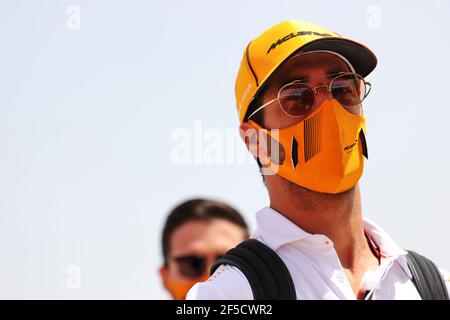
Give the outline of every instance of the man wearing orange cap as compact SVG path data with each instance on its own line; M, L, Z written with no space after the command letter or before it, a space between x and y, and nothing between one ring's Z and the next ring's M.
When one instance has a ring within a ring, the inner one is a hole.
M449 275L438 270L430 260L401 248L376 224L362 217L360 194L358 183L363 171L364 158L368 158L365 120L361 103L367 96L372 85L364 79L377 66L376 56L367 47L316 25L294 20L288 20L271 27L249 43L245 50L236 82L236 97L241 136L259 164L270 198L270 206L256 213L257 229L252 239L232 250L213 266L214 275L207 282L196 284L189 292L187 299L448 299Z

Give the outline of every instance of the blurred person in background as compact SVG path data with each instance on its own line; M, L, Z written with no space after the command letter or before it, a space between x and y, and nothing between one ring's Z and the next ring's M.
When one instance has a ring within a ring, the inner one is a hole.
M230 206L222 202L204 199L193 199L182 203L171 211L165 222L162 234L162 250L164 262L159 271L164 286L174 299L183 301L189 289L196 283L207 280L212 263L232 248L248 238L248 226L239 212Z

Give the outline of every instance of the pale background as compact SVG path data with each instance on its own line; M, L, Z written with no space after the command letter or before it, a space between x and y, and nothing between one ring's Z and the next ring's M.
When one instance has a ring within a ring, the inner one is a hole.
M245 45L267 27L289 18L311 21L366 44L378 54L379 65L369 78L374 89L365 103L368 131L369 160L361 183L364 214L384 227L402 247L414 249L430 257L442 267L450 268L448 232L450 221L449 75L450 71L450 1L184 1L36 1L0 0L0 298L111 298L163 299L168 296L163 292L156 270L161 263L160 230L166 214L175 203L193 196L206 196L228 201L242 211L253 229L255 212L269 202L255 163L235 164L177 164L172 156L175 132L184 129L193 134L196 120L201 120L204 136L196 141L205 147L210 142L205 130L212 129L222 133L238 126L234 103L234 80ZM245 151L242 143L236 143L237 151Z

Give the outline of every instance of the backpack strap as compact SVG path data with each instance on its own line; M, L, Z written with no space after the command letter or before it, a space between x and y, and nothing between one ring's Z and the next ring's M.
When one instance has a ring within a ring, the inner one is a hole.
M439 270L432 261L413 251L408 250L408 254L406 256L408 266L412 274L412 282L416 287L420 295L423 300L449 300L448 292L443 278Z
M252 290L254 299L257 300L296 300L296 295L295 288L290 274L286 266L280 257L271 248L259 241L254 239L250 239L241 243L236 247L230 250L213 264L210 273L213 274L221 264L234 266L244 274L248 281Z

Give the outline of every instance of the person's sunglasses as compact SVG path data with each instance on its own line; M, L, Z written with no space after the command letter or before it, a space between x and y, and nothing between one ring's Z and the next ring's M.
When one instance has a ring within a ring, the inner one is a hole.
M181 274L186 277L194 279L202 276L205 274L208 263L208 259L206 256L196 255L187 255L183 256L176 256L171 258L178 266ZM217 255L216 260L220 258L223 255Z
M332 79L329 84L315 87L311 87L302 80L296 80L282 86L279 90L276 98L259 107L249 115L248 119L273 102L277 101L283 112L291 117L305 117L312 111L315 104L315 98L318 88L326 88L330 95L335 99L345 108L350 112L355 113L351 107L359 106L369 93L371 88L371 84L365 81L361 74L342 72Z

